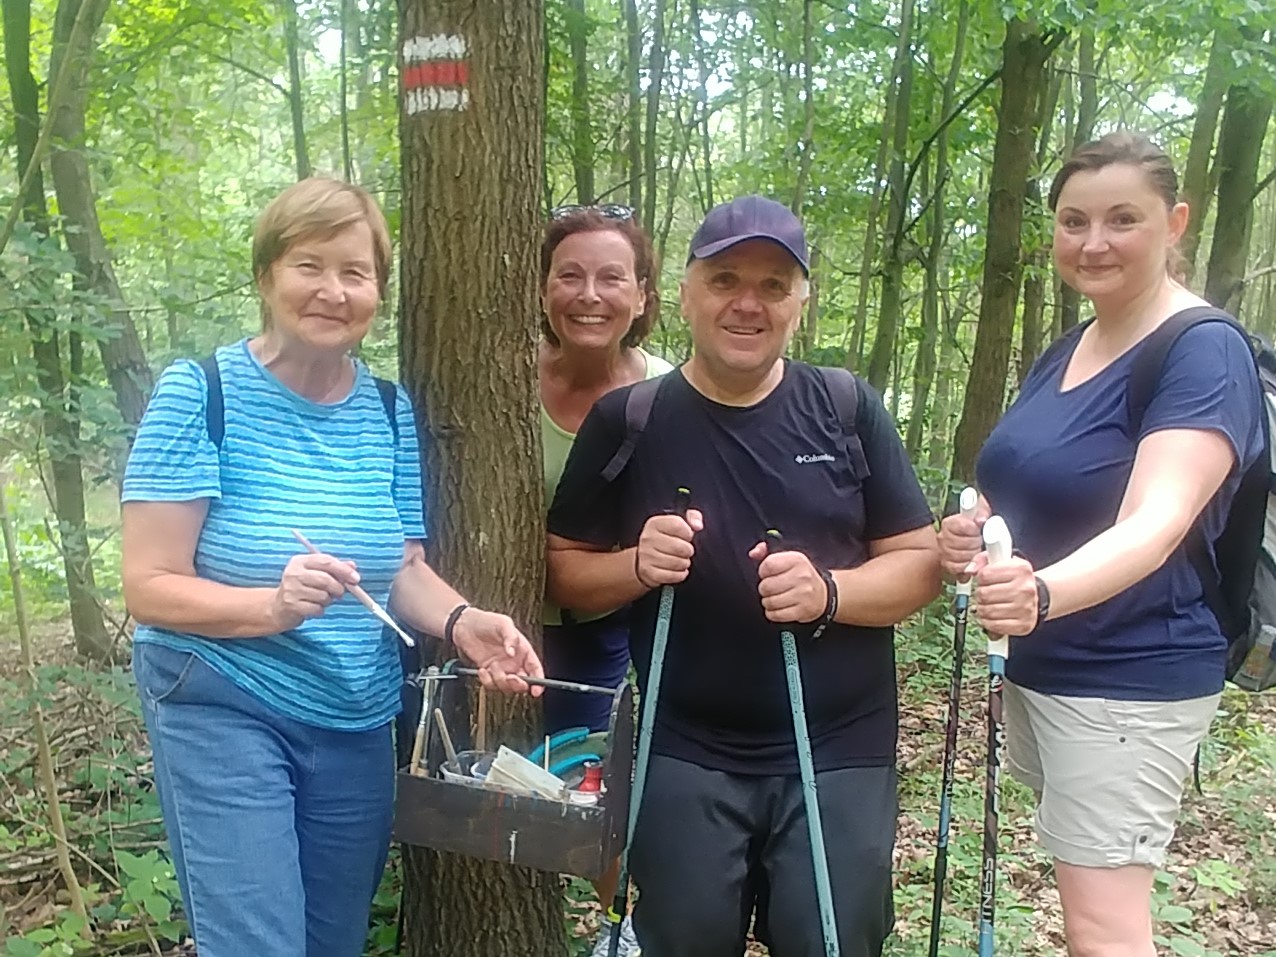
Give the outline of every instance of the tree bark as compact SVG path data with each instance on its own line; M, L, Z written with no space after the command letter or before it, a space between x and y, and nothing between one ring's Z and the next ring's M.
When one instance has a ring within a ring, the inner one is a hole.
M1212 196L1209 186L1210 162L1231 66L1232 45L1224 28L1217 28L1215 32L1194 120L1182 182L1181 197L1189 205L1190 215L1186 231L1180 241L1180 250L1188 266L1189 280L1194 273L1203 224L1208 214Z
M1270 94L1257 86L1234 83L1227 91L1219 138L1217 162L1220 166L1215 227L1209 258L1204 297L1213 304L1235 315L1240 312L1253 219L1253 204L1263 143L1273 106Z
M878 321L866 375L868 382L880 391L885 389L890 379L896 339L902 308L904 261L905 222L910 198L907 194L906 163L909 147L909 129L913 75L913 28L915 0L901 0L898 46L892 83L895 90L894 124L891 133L889 152L887 219L881 256L882 268L882 290Z
M405 99L400 125L403 173L401 319L401 367L425 433L432 564L475 604L508 612L536 642L543 589L544 530L535 361L540 170L543 161L541 116L542 7L526 0L398 0L404 56L425 46L461 49L468 64L467 98ZM565 952L560 877L416 848L404 848L406 952L410 957L545 957ZM517 747L531 742L540 718L530 699L499 699L489 713L496 738ZM431 108L431 104L461 102L461 108Z
M285 42L289 74L289 85L287 95L291 119L296 170L298 181L312 175L305 128L298 15L295 0L280 0L283 9Z
M30 309L25 314L40 393L41 419L52 476L52 507L57 521L74 643L80 656L100 661L108 652L109 642L102 614L96 598L96 587L87 538L85 496L78 424L67 404L67 390L54 314L48 309ZM3 0L5 60L15 120L18 182L24 178L33 159L40 126L38 87L30 69L30 0ZM52 242L42 174L37 167L23 203L23 214L35 234L44 241Z
M117 280L99 222L85 147L85 117L88 95L88 72L94 37L110 0L60 0L56 13L50 75L56 76L65 58L70 70L68 91L52 120L55 146L49 159L60 213L65 223L65 241L74 257L81 284L109 304L110 315L97 338L99 352L121 416L132 431L139 424L153 386L153 378L133 322ZM88 5L84 45L75 42L73 27L82 5Z
M1021 236L1026 182L1033 160L1035 140L1034 126L1046 61L1052 48L1038 26L1016 17L1007 24L1004 46L998 124L989 188L989 208L979 321L968 387L956 435L952 473L953 481L968 482L973 478L975 457L1002 412L1021 273Z
M593 131L589 95L589 79L588 42L589 22L584 0L567 0L566 19L570 54L573 64L571 112L572 130L572 161L578 203L588 205L595 201Z

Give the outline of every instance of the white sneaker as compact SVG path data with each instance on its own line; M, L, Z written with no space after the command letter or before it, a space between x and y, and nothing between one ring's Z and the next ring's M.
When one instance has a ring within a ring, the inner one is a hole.
M617 957L641 957L641 947L633 929L631 917L626 916L621 923L617 952ZM605 922L590 957L608 957L613 924Z

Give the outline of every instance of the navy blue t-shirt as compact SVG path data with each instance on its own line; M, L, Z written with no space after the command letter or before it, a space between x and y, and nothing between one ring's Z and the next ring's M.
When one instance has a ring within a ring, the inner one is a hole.
M570 455L547 522L552 534L603 547L633 547L648 517L669 509L678 486L686 486L704 519L689 577L677 588L653 742L654 752L725 771L750 774L796 774L797 760L778 626L766 620L758 593L757 563L746 554L772 526L782 531L785 543L828 568L851 568L868 560L868 543L931 524L932 517L896 431L877 394L861 383L856 436L848 442L819 371L802 363L788 362L780 384L753 407L724 406L703 396L676 370L665 377L630 463L613 483L600 475L625 437L625 388L602 397L584 421ZM807 714L817 769L892 765L895 757L896 711L893 629L833 625L816 641L804 640L810 626L797 626ZM646 685L659 594L654 590L635 602L630 644L641 687Z
M1127 384L1140 342L1092 378L1062 393L1059 387L1076 345L1047 352L1027 376L1018 398L993 431L976 461L978 483L993 509L1007 520L1016 546L1039 569L1060 560L1114 524L1132 469L1138 440L1164 429L1210 430L1225 436L1238 461L1200 519L1207 542L1217 539L1241 476L1263 451L1259 389L1251 351L1238 333L1223 322L1206 322L1183 333L1169 351L1157 389L1136 436L1127 411ZM1043 623L1031 636L1011 639L1007 675L1014 683L1043 693L1134 700L1182 700L1216 693L1223 687L1226 643L1184 549L1180 546L1162 567L1120 594L1092 608Z

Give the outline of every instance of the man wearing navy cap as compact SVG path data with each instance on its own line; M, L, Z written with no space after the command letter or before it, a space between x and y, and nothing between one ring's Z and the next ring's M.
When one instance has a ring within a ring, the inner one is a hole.
M633 922L643 949L653 957L740 957L751 919L774 957L820 957L824 950L779 630L789 626L797 636L842 957L877 957L892 924L891 864L897 809L894 761L898 725L892 626L936 597L940 579L932 517L895 429L878 395L862 381L783 358L808 294L808 249L802 225L785 206L760 196L745 196L711 209L693 238L679 296L694 345L692 358L656 383L644 427L635 435L629 386L600 398L580 429L549 515L549 598L584 613L632 603L631 651L642 687L646 687L660 585L677 584L645 793L629 862L639 891ZM683 518L669 509L678 486L691 489L692 506ZM768 553L764 532L781 529L784 549ZM614 464L628 437L633 448L617 475Z

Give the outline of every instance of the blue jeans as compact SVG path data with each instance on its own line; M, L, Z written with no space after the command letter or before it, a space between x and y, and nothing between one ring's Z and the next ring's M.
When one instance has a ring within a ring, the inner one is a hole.
M354 957L363 954L371 900L384 868L391 830L394 779L390 725L359 733L328 731L287 719L257 701L194 655L150 643L134 645L133 667L154 756L156 786L187 914L200 957Z

